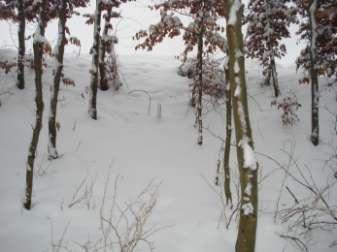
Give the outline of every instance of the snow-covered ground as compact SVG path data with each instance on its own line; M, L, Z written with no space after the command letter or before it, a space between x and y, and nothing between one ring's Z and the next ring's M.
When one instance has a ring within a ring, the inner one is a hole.
M61 244L74 251L85 251L80 245L97 240L100 235L100 211L107 177L110 171L109 188L107 195L107 205L111 203L113 196L112 187L115 179L119 177L117 197L120 205L134 200L138 193L153 179L160 184L158 201L147 227L160 227L149 239L155 243L155 252L207 252L234 251L235 239L235 219L229 230L225 229L222 219L222 203L213 187L219 150L222 144L220 139L224 134L224 105L213 105L207 97L205 117L205 139L203 147L196 145L196 131L193 127L194 117L193 111L189 106L188 80L176 74L178 63L172 56L150 56L145 54L135 56L119 55L124 86L118 94L108 91L98 93L98 121L91 120L87 114L90 57L85 55L78 58L65 57L65 75L75 80L76 86L62 87L58 111L60 127L58 135L58 149L62 156L59 160L47 160L47 124L49 89L51 82L51 69L47 69L44 76L45 104L45 121L39 144L35 173L33 207L31 211L23 210L22 203L25 181L25 161L34 118L34 74L27 70L27 89L20 91L15 88L15 72L6 75L1 72L0 87L1 98L0 117L0 252L19 252L58 251L51 244L57 244L68 225ZM257 63L247 62L250 112L256 149L256 156L260 164L260 190L258 231L256 252L298 251L298 247L289 241L280 238L278 234L287 234L286 226L274 223L273 217L284 174L272 158L287 167L290 155L307 175L309 169L319 188L335 182L336 167L324 166L325 161L331 156L336 145L336 106L335 93L322 88L321 111L321 144L314 148L309 140L310 124L310 86L298 85L294 68L280 68L280 86L284 94L289 90L296 94L302 106L299 112L300 123L292 127L281 126L280 112L271 106L272 94L271 89L259 86L261 71ZM336 238L336 232L314 231L305 241L311 251L336 251L336 247L328 247ZM304 190L288 177L285 183L300 199ZM293 199L283 188L280 209L292 205ZM88 189L83 200L72 205L77 188L81 188L77 198L85 191L85 185ZM336 187L326 197L333 206L337 203ZM9 58L15 55L8 51L1 51L0 56ZM299 175L294 162L290 162L290 170ZM232 167L235 171L235 156L233 151ZM162 110L160 119L157 111L158 105ZM137 251L146 251L143 245Z

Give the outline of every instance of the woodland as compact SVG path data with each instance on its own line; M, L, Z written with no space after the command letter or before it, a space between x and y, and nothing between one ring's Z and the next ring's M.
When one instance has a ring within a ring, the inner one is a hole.
M337 0L91 0L0 0L0 20L3 36L11 37L11 45L0 44L0 216L0 251L33 251L134 252L157 251L166 252L213 251L257 252L278 251L337 251ZM133 31L121 35L120 28L126 20ZM161 48L168 40L171 44L170 54ZM289 53L289 45L296 50ZM121 46L128 48L120 53Z

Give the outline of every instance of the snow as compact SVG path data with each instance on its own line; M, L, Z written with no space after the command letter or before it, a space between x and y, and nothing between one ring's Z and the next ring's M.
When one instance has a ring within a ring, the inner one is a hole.
M242 207L243 213L245 215L249 215L254 213L254 208L252 204L248 202L249 203L244 203Z
M243 149L244 157L244 167L247 168L254 170L258 169L257 168L256 163L257 163L254 152L248 141L247 137L245 137L240 141L239 146Z
M43 36L42 36L40 31L40 27L38 24L35 33L34 31L33 38L33 43L46 43L46 44L48 43L47 39Z
M165 252L211 252L235 251L236 226L235 219L228 231L220 220L222 216L222 203L215 192L222 188L211 188L205 181L213 182L221 141L209 132L224 137L225 112L223 106L204 102L207 107L204 119L205 133L203 146L196 146L197 131L193 128L194 118L193 109L189 107L190 94L187 79L176 75L178 63L174 57L143 55L119 55L121 74L124 85L119 93L98 91L98 121L92 120L87 115L90 58L87 54L76 58L66 55L64 65L65 74L75 80L76 87L61 86L58 111L60 127L58 134L58 150L62 157L52 161L48 160L47 116L45 118L38 149L34 174L33 207L31 211L23 210L25 171L25 162L35 114L33 72L27 69L27 90L16 90L14 72L5 75L0 71L0 94L7 90L12 93L0 96L2 103L0 110L0 155L1 165L0 188L0 235L1 251L22 251L33 252L52 251L51 238L56 244L69 222L69 227L64 237L64 245L70 246L73 251L82 251L78 245L94 241L100 235L99 212L107 174L111 173L111 183L119 175L118 200L121 205L133 199L151 180L162 181L159 191L159 199L149 223L164 228L151 237L156 251ZM334 94L322 89L321 104L321 144L314 148L310 142L310 87L297 84L297 77L294 68L280 68L280 87L285 90L293 89L303 107L299 112L300 123L290 128L282 127L280 116L271 105L271 91L267 88L260 88L261 69L258 63L248 61L246 69L248 73L247 81L250 113L256 150L254 154L246 138L239 142L245 153L245 167L254 167L259 160L259 198L257 246L256 252L280 251L294 252L298 249L277 235L281 232L288 232L284 225L274 224L275 199L279 193L284 174L274 162L258 153L263 153L286 165L290 162L287 153L291 153L299 166L307 165L319 188L324 188L327 181L332 184L336 179L330 173L336 169L324 167L324 163L331 155L331 149L337 142L335 128L336 103ZM334 252L337 247L328 247L336 236L336 229L330 232L316 231L308 243L312 251ZM83 180L87 181L88 189L93 182L93 194L86 200L69 208L74 193ZM44 86L52 84L52 70L54 66L50 65L44 72ZM293 205L293 200L285 191L281 199L282 205ZM235 157L233 152L231 166L233 170L234 184L238 182ZM289 179L286 184L299 194L304 190ZM0 50L0 56L12 59L17 53ZM246 215L255 210L247 201L242 207ZM336 191L331 191L328 198L331 205L336 205ZM145 92L128 93L132 90L145 90L151 97L151 104ZM249 196L252 188L249 183L243 192ZM48 102L50 93L45 87L44 100ZM113 195L108 193L106 202L111 202ZM334 112L332 116L325 108L325 107ZM296 172L296 168L291 165L291 171ZM148 251L140 247L138 251Z
M228 24L229 25L230 25L234 26L236 24L237 18L237 13L241 7L242 5L240 0L233 0L232 6L231 6L229 15Z

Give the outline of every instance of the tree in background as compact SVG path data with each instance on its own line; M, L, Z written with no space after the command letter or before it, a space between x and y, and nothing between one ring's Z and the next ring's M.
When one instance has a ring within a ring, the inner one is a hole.
M318 79L319 71L318 67L319 65L319 55L317 49L317 29L316 14L318 6L317 5L317 0L312 0L306 1L302 0L298 0L297 4L302 20L298 33L302 39L307 41L306 47L301 51L300 55L297 60L297 66L298 68L302 67L309 72L310 77L306 77L299 81L311 83L311 138L310 136L311 141L314 145L318 145L319 141L319 83Z
M236 252L251 252L255 251L258 204L258 189L257 176L258 164L255 158L253 140L249 117L245 71L244 47L243 43L242 26L243 5L240 0L226 0L224 3L225 8L228 10L226 31L227 35L229 60L228 65L228 77L231 89L231 94L236 140L236 148L238 165L240 177L240 187L241 191L240 198L240 216L236 246Z
M103 15L104 21L104 26L100 42L99 63L99 72L100 84L99 86L101 90L107 90L111 86L114 90L118 90L121 86L121 82L119 78L116 56L114 46L118 41L117 37L113 33L113 25L112 23L113 19L120 18L121 16L119 12L114 11L114 9L119 7L123 2L126 2L126 0L120 1L113 1L104 3L102 7L105 12Z
M107 58L115 56L113 48L113 44L116 40L115 36L111 36L109 32L112 28L111 19L119 17L119 14L112 9L118 7L119 7L121 3L126 2L126 0L116 0L108 1L96 0L96 6L94 15L84 15L90 18L86 23L89 24L94 23L94 33L93 45L91 50L92 58L92 66L90 71L91 75L90 89L89 96L89 116L93 119L97 120L97 90L99 86L103 90L108 89L108 83L106 75L106 65L105 58L107 53L109 54ZM103 32L103 36L101 36L101 25L102 13L105 9L106 13L104 19L105 17L105 24ZM112 76L112 81L118 81L116 76ZM113 63L117 63L114 60Z
M92 59L92 63L90 71L91 77L89 91L89 108L88 112L90 117L95 120L97 120L97 90L98 86L99 68L99 56L100 38L101 22L102 4L102 0L96 0L96 5L95 12L93 20L94 27L93 38L93 45L91 49Z
M194 80L192 91L192 97L191 104L195 105L196 113L196 122L198 129L198 136L197 143L201 146L203 142L202 109L202 100L204 84L203 67L206 56L213 53L218 49L226 51L226 41L219 33L225 29L216 23L224 15L223 1L216 0L211 3L206 0L175 0L171 1L169 0L159 4L155 5L151 8L160 12L161 19L158 23L150 26L148 31L141 30L134 36L138 40L143 39L142 43L136 46L136 49L144 49L151 50L157 44L163 41L165 37L173 38L182 35L185 46L182 55L184 61L189 53L196 49L197 53L196 69L197 73ZM186 17L191 20L188 25L184 25L180 18L182 16Z
M286 53L286 48L284 44L282 44L282 39L290 37L289 28L290 24L296 22L296 9L288 5L291 0L250 0L248 7L248 13L244 21L248 24L247 31L247 36L246 40L247 52L247 57L258 59L263 66L264 84L268 86L272 83L275 97L278 97L280 93L275 59L283 57Z
M51 90L50 107L48 123L48 155L49 159L55 159L59 156L56 148L57 130L56 124L57 108L57 104L60 85L60 81L63 76L63 66L64 48L66 43L78 43L77 39L73 37L69 39L66 38L66 30L69 34L69 30L66 25L66 21L73 15L75 15L74 8L80 7L84 7L88 4L88 0L58 0L57 10L58 20L58 38L57 43L53 51L53 55L56 63L55 68L53 74L54 74L53 85L51 85Z
M0 20L10 20L18 23L18 50L17 65L16 63L17 69L17 82L16 84L19 89L24 89L25 85L24 71L25 67L25 31L26 21L32 21L36 18L37 14L37 10L36 5L34 5L32 0L8 0L0 2Z
M301 17L301 21L298 33L301 39L306 41L306 45L297 59L297 69L302 68L308 73L304 78L299 81L302 83L311 83L311 140L314 145L318 145L319 141L319 76L324 75L330 77L337 76L337 40L336 36L337 28L337 5L336 1L332 0L323 1L313 0L303 1L305 0L297 0L296 3Z
M335 83L337 83L337 1L331 0L327 1L321 1L320 5L317 9L316 17L317 27L317 52L319 56L321 62L320 63L319 72L323 71L326 76L334 78Z
M26 20L25 15L24 0L17 0L18 22L19 20L18 33L18 45L17 74L17 87L22 90L25 86L24 69L25 49L25 24Z

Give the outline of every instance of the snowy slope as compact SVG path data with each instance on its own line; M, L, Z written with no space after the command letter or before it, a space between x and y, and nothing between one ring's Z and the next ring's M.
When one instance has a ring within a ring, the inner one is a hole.
M1 165L0 188L0 252L25 251L29 252L52 251L51 240L58 241L69 222L63 243L74 251L83 251L79 245L96 239L99 235L99 214L107 173L111 172L111 183L119 175L118 198L121 204L132 199L153 179L162 182L159 191L159 200L149 224L164 227L150 238L155 244L155 251L166 252L177 252L234 251L235 237L235 222L228 231L221 220L222 204L212 186L216 171L216 163L222 142L215 135L222 137L224 133L224 114L222 106L207 103L205 143L202 147L196 146L196 132L193 127L194 115L189 105L188 81L176 74L177 61L171 56L150 56L145 54L136 56L120 55L121 69L125 85L121 92L115 94L110 91L98 92L99 121L92 121L87 115L87 88L89 81L90 57L66 58L65 73L76 81L76 87L62 87L58 113L61 128L58 137L58 151L64 155L59 160L47 161L47 142L46 121L42 132L39 147L34 185L34 205L31 211L23 210L21 202L24 190L25 160L31 135L31 125L34 119L33 86L34 73L28 72L27 89L20 91L15 88L15 73L1 74L0 93L10 91L0 96L2 103L0 110L0 155ZM321 120L322 144L315 148L309 143L310 117L309 86L299 86L294 71L290 68L281 68L280 85L283 91L293 89L302 105L299 115L301 121L292 128L281 127L280 114L271 105L271 90L259 86L261 70L255 63L249 62L248 67L249 102L257 155L260 165L260 179L269 174L260 184L260 205L257 248L257 252L278 251L297 251L297 247L276 235L285 232L285 226L273 224L274 209L284 175L274 162L259 153L271 156L281 163L288 163L289 158L286 152L292 152L299 165L307 165L320 186L335 179L332 175L335 171L322 166L332 153L331 146L336 146L335 117L324 108L337 113L334 93L325 91L321 106ZM337 233L314 232L310 246L313 251L335 251L336 247L328 247ZM73 195L83 180L89 186L93 183L92 196L69 208ZM48 112L48 86L51 82L51 69L45 70L45 120ZM283 204L289 204L292 200L285 192L281 200ZM287 183L294 190L303 190L288 178ZM157 110L160 103L163 115L158 119ZM334 189L328 199L336 199L336 189ZM1 51L1 55L12 57L13 53ZM137 251L146 251L143 245ZM113 194L108 194L110 202Z

